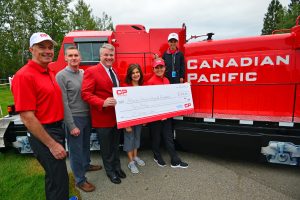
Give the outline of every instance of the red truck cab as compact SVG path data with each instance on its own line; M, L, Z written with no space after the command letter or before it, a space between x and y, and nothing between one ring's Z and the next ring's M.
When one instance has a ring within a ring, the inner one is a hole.
M57 61L50 64L50 68L57 72L64 68L66 65L64 58L64 52L67 47L73 45L77 46L81 54L82 60L80 66L83 70L99 63L99 48L105 43L111 43L115 48L116 53L114 66L117 70L123 80L126 73L127 67L132 63L138 63L141 67L146 76L152 74L152 63L155 54L162 55L164 51L168 48L167 38L170 32L177 32L179 36L179 46L182 50L185 43L186 33L185 25L181 28L154 28L147 31L144 26L135 24L130 24L128 25L117 25L115 31L74 31L69 33L64 37Z

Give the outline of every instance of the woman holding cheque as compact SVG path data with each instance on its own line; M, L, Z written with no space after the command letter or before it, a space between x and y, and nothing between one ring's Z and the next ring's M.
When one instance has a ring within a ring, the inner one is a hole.
M162 136L167 150L171 158L171 168L187 168L188 164L184 162L179 158L174 145L172 130L172 120L173 119L169 118L149 123L149 126L152 139L152 149L154 156L154 160L158 165L158 166L162 167L167 166L161 155L160 150L160 146L161 136ZM154 73L152 77L147 81L146 85L159 85L170 84L169 80L165 76L166 67L163 59L158 58L154 60L153 67L153 71Z
M132 173L139 173L139 171L136 165L134 164L138 164L140 166L144 166L145 162L138 157L137 154L137 150L140 146L140 141L142 125L138 125L134 126L128 127L124 129L124 143L123 150L126 151L129 159L129 162L128 167ZM125 84L122 86L139 86L143 85L143 76L142 71L139 65L137 64L130 64L127 70L126 78L125 79Z

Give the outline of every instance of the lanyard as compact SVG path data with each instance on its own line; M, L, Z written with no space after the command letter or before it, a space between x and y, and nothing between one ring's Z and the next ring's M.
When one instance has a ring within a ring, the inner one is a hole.
M176 53L172 54L172 71L175 71L175 61Z

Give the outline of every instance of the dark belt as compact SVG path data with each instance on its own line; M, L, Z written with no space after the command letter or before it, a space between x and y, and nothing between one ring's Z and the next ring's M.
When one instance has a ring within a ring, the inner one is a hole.
M64 121L59 121L55 122L47 124L43 124L44 127L47 128L53 128L62 127L62 122Z

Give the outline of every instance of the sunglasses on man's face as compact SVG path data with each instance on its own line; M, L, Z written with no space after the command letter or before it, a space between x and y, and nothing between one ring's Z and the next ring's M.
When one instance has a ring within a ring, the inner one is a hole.
M154 67L155 70L160 69L164 69L162 68L166 67L161 65L159 66Z

